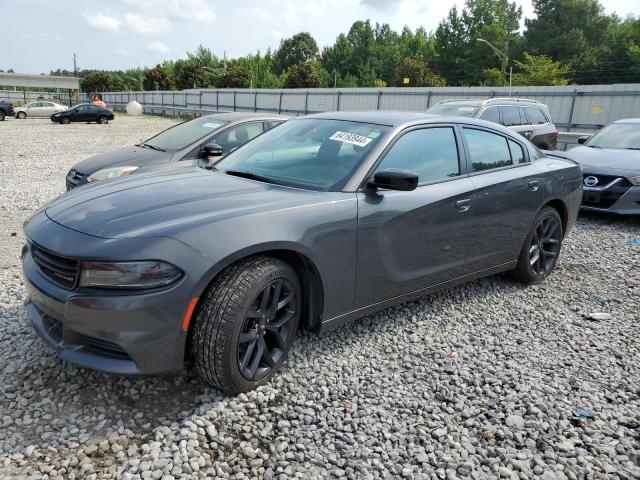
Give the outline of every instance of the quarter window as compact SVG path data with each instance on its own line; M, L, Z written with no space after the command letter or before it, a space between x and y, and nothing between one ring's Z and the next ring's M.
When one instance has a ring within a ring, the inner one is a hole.
M505 137L485 131L468 128L463 128L472 162L473 171L476 172L494 169L512 165L511 155Z
M514 141L509 140L509 147L511 154L512 159L514 164L524 163L526 162L526 158L524 154L524 151L521 145Z
M529 124L535 125L547 123L547 119L543 113L539 108L535 107L525 107L524 110L526 114Z
M457 146L454 132L451 127L435 127L413 130L401 136L393 145L384 157L376 170L399 169L415 172L419 177L419 183L423 183L451 178L460 174Z
M505 126L515 126L523 124L520 117L519 107L517 106L504 106L500 107L502 118L502 124Z
M498 107L489 107L483 111L479 118L488 121L496 123L500 123L500 119Z

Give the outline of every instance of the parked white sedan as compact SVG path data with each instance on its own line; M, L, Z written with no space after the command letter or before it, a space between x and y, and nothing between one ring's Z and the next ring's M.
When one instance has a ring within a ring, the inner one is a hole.
M19 119L24 119L28 117L44 117L49 118L54 113L67 110L67 107L53 102L41 100L26 104L24 106L15 108L15 116Z

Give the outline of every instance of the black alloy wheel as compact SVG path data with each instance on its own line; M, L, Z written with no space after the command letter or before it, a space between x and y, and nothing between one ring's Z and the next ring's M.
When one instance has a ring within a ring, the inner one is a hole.
M101 124L107 124L108 122L108 120L106 116L100 116L98 120L98 123Z
M62 117L60 121L63 124L68 124L70 123L70 119L67 117Z
M278 259L264 256L249 257L230 266L217 276L200 299L188 338L188 348L197 370L203 380L227 393L247 392L269 381L285 361L296 336L302 310L302 291L296 271L288 264Z
M537 226L531 241L529 252L529 262L532 270L536 275L543 276L548 275L553 269L557 261L561 242L561 228L555 216L549 216L542 219Z
M270 374L286 353L292 337L295 333L296 303L295 292L292 283L285 279L276 279L271 282L257 295L247 313L238 339L237 356L238 366L245 379L252 382L258 382Z

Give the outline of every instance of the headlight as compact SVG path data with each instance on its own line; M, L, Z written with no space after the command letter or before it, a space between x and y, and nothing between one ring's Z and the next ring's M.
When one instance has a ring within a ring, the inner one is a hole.
M130 174L139 168L138 166L124 166L118 167L106 168L98 171L92 174L87 178L88 182L93 182L122 176L126 176Z
M82 266L79 284L82 287L90 287L124 289L148 289L162 287L169 285L176 281L182 276L182 272L176 267L166 262L153 260L149 261L129 262L102 262L86 261L82 262Z
M635 176L637 177L633 177L629 178L629 180L632 184L636 186L640 186L640 176Z

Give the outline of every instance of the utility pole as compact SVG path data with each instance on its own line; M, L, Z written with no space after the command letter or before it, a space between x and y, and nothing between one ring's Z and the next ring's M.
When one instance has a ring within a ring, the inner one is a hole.
M226 71L227 67L226 55L226 51L224 51L223 54L223 71Z
M77 76L77 57L75 51L73 55L74 76Z

